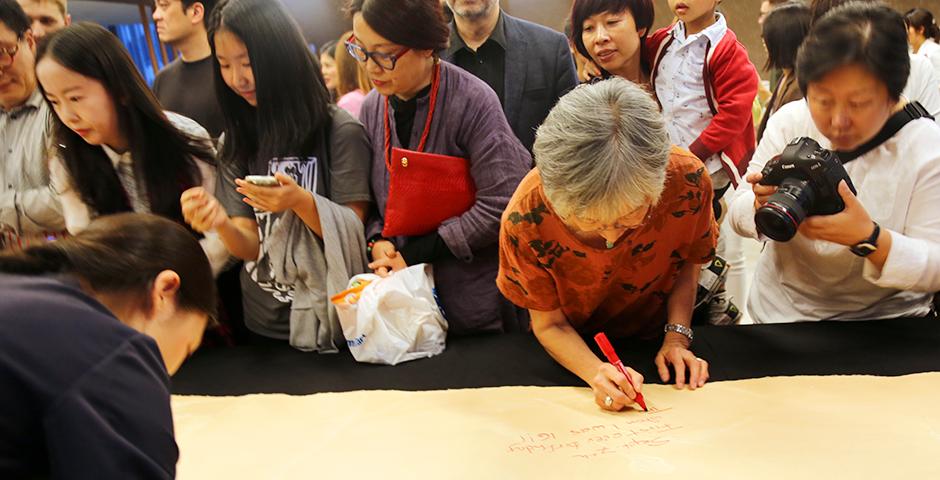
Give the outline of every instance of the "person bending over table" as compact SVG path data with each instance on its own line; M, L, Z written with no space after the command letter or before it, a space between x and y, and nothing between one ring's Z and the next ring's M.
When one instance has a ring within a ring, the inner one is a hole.
M211 190L216 184L215 150L205 129L191 119L163 110L134 64L126 48L115 35L100 25L81 21L51 35L39 45L36 58L36 72L41 90L55 115L51 122L56 146L50 166L51 185L59 198L66 227L71 234L79 233L94 217L121 212L154 213L184 224L179 197L186 189L202 185ZM206 232L199 240L218 274L230 257L215 232Z
M178 453L171 414L169 377L199 345L209 319L216 315L215 286L210 265L197 240L179 224L156 215L127 213L100 217L77 235L0 257L0 393L0 478L95 478L174 479Z
M654 360L662 380L668 383L672 366L677 387L701 388L708 379L708 363L692 354L690 324L700 265L712 260L717 241L717 226L712 213L712 184L702 162L689 152L671 147L661 114L651 96L640 87L619 77L579 87L562 98L538 130L534 149L537 167L524 178L501 219L499 288L508 299L530 311L533 332L552 357L591 386L598 406L615 411L633 403L636 392L614 366L599 359L581 337L604 331L610 336L656 338L666 332L661 348ZM636 389L640 390L644 377L628 368Z
M930 315L932 293L940 289L940 222L936 207L940 202L940 127L928 118L914 119L881 144L848 162L860 148L878 136L890 118L908 104L902 95L911 67L907 49L907 31L901 15L885 5L868 2L848 4L832 10L815 24L799 52L796 65L798 81L807 99L786 105L772 117L749 168L749 172L730 209L732 225L741 235L759 239L754 213L774 195L777 187L761 185L763 167L796 137L811 137L823 147L836 151L858 193L854 194L843 181L837 191L846 208L836 215L808 216L790 242L769 242L759 260L747 308L755 323L766 323L836 319L847 320Z

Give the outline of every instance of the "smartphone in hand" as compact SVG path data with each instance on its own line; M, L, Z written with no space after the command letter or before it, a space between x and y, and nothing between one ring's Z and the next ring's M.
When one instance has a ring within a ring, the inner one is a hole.
M261 186L265 186L270 187L279 186L279 182L277 180L274 176L250 175L245 176L245 181L254 185Z

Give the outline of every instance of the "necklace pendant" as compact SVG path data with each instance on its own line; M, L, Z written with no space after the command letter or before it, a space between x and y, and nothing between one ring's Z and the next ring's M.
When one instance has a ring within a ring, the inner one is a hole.
M607 249L611 249L614 248L615 245L614 242L608 241L606 241L606 245Z

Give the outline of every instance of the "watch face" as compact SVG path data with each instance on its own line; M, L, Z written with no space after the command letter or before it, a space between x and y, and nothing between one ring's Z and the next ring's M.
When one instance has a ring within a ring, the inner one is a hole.
M868 243L862 243L857 245L856 245L851 248L852 252L860 256L867 256L876 251L877 247Z

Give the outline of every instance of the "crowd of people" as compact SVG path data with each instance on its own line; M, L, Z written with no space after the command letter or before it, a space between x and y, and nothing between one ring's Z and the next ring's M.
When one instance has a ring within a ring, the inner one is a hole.
M765 87L716 0L669 0L670 11L654 11L652 0L573 0L566 35L505 13L494 0L347 0L351 29L313 54L296 20L279 0L156 0L152 12L159 38L180 53L148 86L118 38L99 24L71 21L65 0L0 0L0 390L17 394L0 396L0 477L90 475L171 478L177 458L169 406L169 377L200 344L207 325L220 343L284 342L304 351L337 352L345 343L330 296L344 289L350 276L369 271L386 277L410 265L430 264L450 335L530 331L554 359L592 388L598 408L617 411L632 405L645 379L628 367L629 379L591 350L585 338L597 333L662 341L653 362L662 382L696 390L710 378L708 360L695 355L694 326L739 322L741 304L756 323L816 320L858 320L935 315L932 296L940 289L940 222L930 206L940 201L940 111L940 30L929 10L897 11L876 0L763 0L758 21L767 52ZM403 204L403 194L438 185L471 185L460 205ZM766 242L747 297L732 285L742 271L741 237ZM774 182L778 164L812 159L844 177L795 178ZM412 185L399 172L436 163L453 173ZM806 159L781 154L808 142L817 146ZM790 241L777 241L771 228L792 230ZM429 210L452 212L427 227ZM653 30L655 17L674 19L667 27Z

